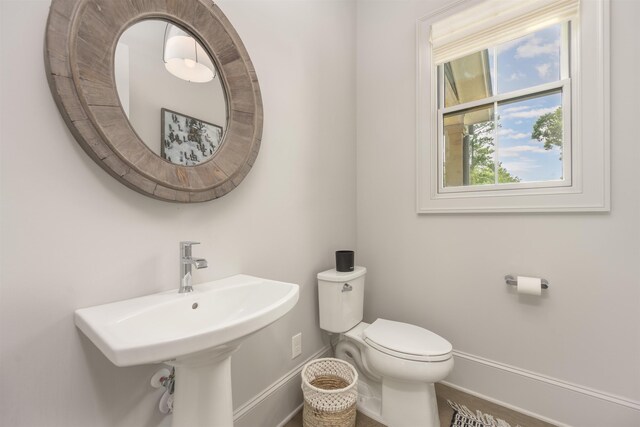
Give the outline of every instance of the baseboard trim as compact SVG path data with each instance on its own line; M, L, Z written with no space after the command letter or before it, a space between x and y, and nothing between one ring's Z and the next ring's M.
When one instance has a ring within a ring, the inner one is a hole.
M306 359L251 399L240 406L234 411L234 422L239 420L255 409L286 385L290 381L300 374L305 364L324 355L330 351L330 346L326 345ZM297 410L290 414L286 420L280 424L283 424L296 414Z
M302 410L304 403L305 402L303 402L294 409L284 420L277 425L277 427L282 427L292 419L295 417L298 412Z
M523 369L460 351L454 350L453 352L454 356L487 366L541 382L598 399L635 410L640 412L640 402L595 389L579 385L534 372ZM446 384L455 388L462 389L452 384ZM467 392L466 390L460 390Z
M524 381L535 381L558 389L564 392L576 393L585 397L590 398L629 409L640 415L640 402L592 388L579 385L496 361L460 351L454 350L453 357L478 364L485 368L496 369L504 373L514 375ZM331 351L329 345L323 347L303 361L269 386L234 411L234 423L256 410L270 398L287 387L294 387L290 383L301 371L305 364L314 359L324 356ZM558 426L570 426L537 413L472 390L467 386L462 386L453 382L443 381L442 383L453 388L488 401ZM299 404L276 425L281 427L294 417L303 405ZM260 415L257 412L254 416Z

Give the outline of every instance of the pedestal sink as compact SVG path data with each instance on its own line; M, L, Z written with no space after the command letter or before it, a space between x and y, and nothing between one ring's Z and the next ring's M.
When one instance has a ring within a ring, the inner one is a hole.
M299 285L244 275L235 276L194 286L194 292L180 295L174 290L118 302L76 310L75 324L116 366L129 366L164 362L176 367L173 422L173 427L230 427L234 424L231 391L230 358L243 339L280 318L296 305L299 294Z

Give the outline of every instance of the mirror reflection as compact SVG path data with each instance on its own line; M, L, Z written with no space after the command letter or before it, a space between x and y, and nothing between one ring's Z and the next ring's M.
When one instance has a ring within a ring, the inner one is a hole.
M181 28L162 20L143 20L128 28L118 40L115 56L115 76L117 91L124 111L141 140L156 154L170 163L193 166L212 158L222 143L227 124L227 105L225 93L213 61L195 38Z

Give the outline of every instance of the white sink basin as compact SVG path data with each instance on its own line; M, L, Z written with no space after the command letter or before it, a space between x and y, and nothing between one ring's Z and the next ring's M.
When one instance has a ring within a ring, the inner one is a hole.
M294 307L299 297L299 285L276 281L245 275L235 276L194 286L194 292L181 294L174 290L118 302L76 310L74 323L117 367L164 362L176 366L176 385L173 426L190 426L204 425L232 426L232 414L230 370L230 355L237 349L242 339L274 322ZM212 405L211 396L216 396Z
M235 341L261 329L283 316L297 303L300 288L295 284L269 280L246 275L238 275L194 286L194 292L179 295L177 289L123 301L76 310L75 323L105 355L116 366L127 366L161 362L179 358Z

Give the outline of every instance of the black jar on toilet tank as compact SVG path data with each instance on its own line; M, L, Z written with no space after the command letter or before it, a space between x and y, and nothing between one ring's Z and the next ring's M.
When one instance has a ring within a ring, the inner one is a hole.
M350 272L354 271L354 251L350 250L337 250L336 253L336 270L339 272Z

